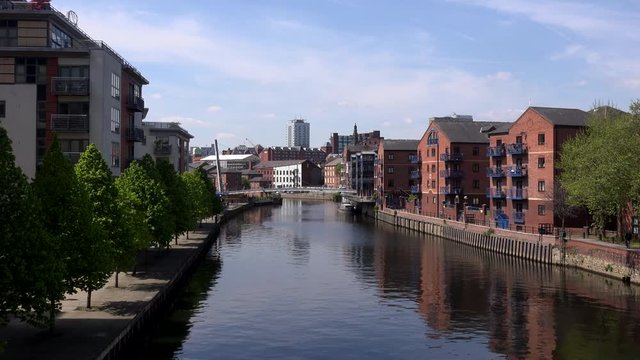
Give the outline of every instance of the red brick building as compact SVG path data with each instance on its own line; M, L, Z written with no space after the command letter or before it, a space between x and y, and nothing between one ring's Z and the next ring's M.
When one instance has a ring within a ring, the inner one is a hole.
M562 144L568 139L574 136L586 126L587 113L578 109L551 108L545 107L529 107L508 129L490 133L490 145L487 149L487 155L490 160L490 166L487 170L487 175L490 180L490 185L487 189L487 195L490 199L490 213L497 226L528 231L542 229L549 232L560 224L559 219L554 218L553 207L553 192L556 185L558 172L556 166ZM565 219L570 222L567 226L584 226L584 218Z
M344 166L344 162L341 158L337 158L324 165L324 185L328 188L338 188L341 186L345 185L344 180L344 175L345 171Z
M489 204L486 195L486 189L489 184L489 179L486 175L485 170L490 164L485 154L485 149L489 143L488 132L510 125L503 122L481 122L475 121L469 116L454 116L431 118L429 125L418 145L418 154L420 165L420 186L414 188L413 192L420 195L421 204L421 213L426 215L459 219L466 213L463 209L465 203L473 208L478 209L484 204ZM469 211L468 218L478 215L479 211Z
M268 147L263 149L259 156L261 162L270 161L299 160L309 160L317 164L324 164L325 160L327 154L320 149L316 148L307 148L296 146L290 147Z
M415 191L419 185L420 177L417 151L419 140L403 140L383 139L380 143L377 151L378 157L374 172L374 187L382 204L386 207L399 208L404 208L407 199L412 193L412 186Z

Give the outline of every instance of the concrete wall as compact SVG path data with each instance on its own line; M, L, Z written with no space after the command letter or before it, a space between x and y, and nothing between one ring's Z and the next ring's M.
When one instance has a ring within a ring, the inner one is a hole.
M12 142L13 153L16 159L16 165L20 167L27 177L34 178L36 169L36 84L10 84L0 85L0 100L5 101L6 111L6 118L0 118L0 126L6 129Z

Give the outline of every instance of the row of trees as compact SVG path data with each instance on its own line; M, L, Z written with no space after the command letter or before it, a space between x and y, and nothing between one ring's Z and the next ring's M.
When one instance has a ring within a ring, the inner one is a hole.
M115 285L118 286L118 273L135 267L137 255L151 247L166 249L179 235L194 229L201 220L220 212L222 205L211 182L202 169L179 175L167 161L156 163L148 154L139 162L134 162L115 180L98 149L92 144L87 146L75 168L64 155L56 138L49 148L35 178L31 184L16 164L6 130L0 127L0 291L0 325L6 324L11 314L34 325L54 327L56 314L65 295L79 290L87 291L87 307L91 307L91 293L105 285L109 277L115 272Z
M623 215L630 210L638 211L637 207L640 201L640 101L635 101L631 104L629 113L607 106L596 107L591 112L586 130L564 144L560 156L560 167L562 171L560 181L568 196L568 204L585 207L592 216L596 227L601 230L615 217L617 224L618 236L621 237Z

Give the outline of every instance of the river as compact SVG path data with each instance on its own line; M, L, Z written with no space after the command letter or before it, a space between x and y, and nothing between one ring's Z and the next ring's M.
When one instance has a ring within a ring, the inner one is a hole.
M138 349L135 358L160 359L487 359L513 358L550 359L640 359L640 308L638 302L639 288L583 271L547 266L494 254L438 238L403 230L339 212L335 203L285 200L282 206L257 208L247 211L225 225L216 243L177 302L174 311L151 332L146 347Z

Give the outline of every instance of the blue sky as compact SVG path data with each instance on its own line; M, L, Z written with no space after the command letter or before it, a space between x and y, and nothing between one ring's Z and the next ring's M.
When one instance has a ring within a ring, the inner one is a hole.
M530 105L588 109L596 102L613 104L625 110L640 90L640 5L636 0L587 1L543 0L455 0L391 1L359 0L235 1L55 0L51 4L62 11L73 10L78 14L78 25L96 39L105 41L131 62L151 81L142 91L149 109L148 121L178 121L195 136L191 145L209 145L216 137L223 148L258 142L265 146L285 146L286 121L300 116L311 123L311 146L323 146L331 132L350 134L355 122L362 133L379 129L385 138L421 138L430 117L470 113L476 120L513 121Z

